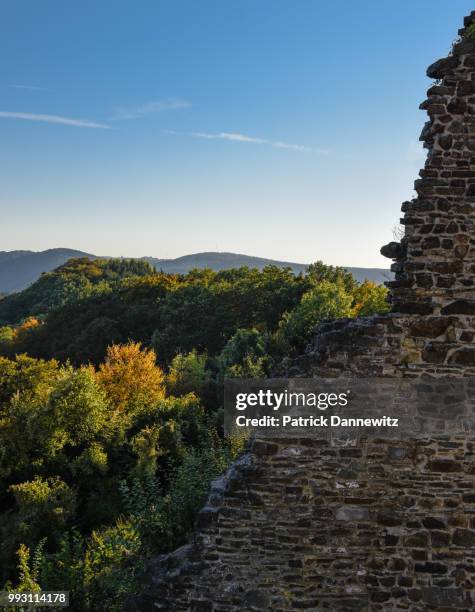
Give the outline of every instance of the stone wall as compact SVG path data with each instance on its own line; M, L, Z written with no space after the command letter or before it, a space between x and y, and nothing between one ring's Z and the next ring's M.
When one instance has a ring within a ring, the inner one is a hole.
M428 90L428 98L419 107L427 111L429 118L420 137L428 151L425 167L420 173L421 178L415 181L416 199L402 204L403 217L401 221L405 228L405 235L401 243L392 243L383 247L382 254L395 258L392 268L396 275L395 281L390 282L395 312L430 315L475 315L474 295L475 249L475 169L475 39L463 40L464 30L460 30L462 39L454 45L450 56L431 65L426 73L439 81ZM465 23L470 26L472 18L468 17Z
M201 512L193 542L172 554L157 558L150 568L148 587L129 609L182 611L299 610L411 610L415 612L426 610L473 610L470 593L474 588L475 526L475 505L473 451L475 440L461 439L433 439L422 442L390 443L378 440L354 447L330 446L327 441L301 439L254 442L252 450L233 466L228 474L214 483L207 506Z
M348 447L315 439L254 440L249 451L212 485L208 502L199 514L196 531L187 546L152 560L143 592L128 603L128 610L227 611L250 610L411 610L470 611L475 607L475 436L410 440L400 443L370 439ZM468 16L450 55L429 67L427 75L438 80L422 105L430 117L421 135L428 152L426 164L415 184L417 198L402 205L405 237L382 248L382 253L394 259L395 281L390 283L392 313L358 320L343 320L321 325L305 355L281 366L280 373L289 376L336 376L350 372L355 376L469 376L475 374L475 40L470 37L475 12Z

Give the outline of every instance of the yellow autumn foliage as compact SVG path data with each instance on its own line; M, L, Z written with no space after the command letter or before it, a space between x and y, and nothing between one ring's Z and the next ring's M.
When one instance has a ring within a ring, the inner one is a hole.
M116 409L120 411L133 411L137 408L149 408L165 397L164 373L156 364L156 356L153 350L142 348L140 343L129 342L125 344L116 344L108 347L105 361L100 366L96 374L97 379Z

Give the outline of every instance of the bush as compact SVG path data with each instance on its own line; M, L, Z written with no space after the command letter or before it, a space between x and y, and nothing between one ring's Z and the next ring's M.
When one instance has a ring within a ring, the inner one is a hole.
M151 475L141 479L136 478L129 482L123 482L121 487L124 504L127 509L132 522L136 527L141 538L142 544L147 554L170 551L182 544L192 530L196 514L205 501L211 480L219 475L226 467L229 457L224 450L210 449L201 451L191 450L187 451L181 463L173 470L172 483L166 495L158 480Z

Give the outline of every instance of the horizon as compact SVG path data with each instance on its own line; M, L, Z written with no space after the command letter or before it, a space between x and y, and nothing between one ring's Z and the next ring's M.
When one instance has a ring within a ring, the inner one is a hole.
M446 54L448 44L471 8L469 0L401 1L396 6L369 0L356 4L345 0L330 5L304 0L300 3L243 0L238 6L206 0L202 3L145 1L138 6L107 0L100 4L87 0L79 6L52 0L47 6L20 1L5 6L1 29L0 161L2 165L0 246L4 250L46 250L50 244L67 243L69 248L112 256L145 257L142 252L160 252L160 259L175 259L185 252L232 252L301 264L319 260L337 266L388 268L387 260L378 253L381 246L392 240L402 201L413 198L412 186L426 155L417 139L426 118L418 107L432 81L424 76L427 66Z
M93 253L79 249L75 249L68 247L52 247L39 251L27 249L23 249L1 250L0 253L5 253L24 252L32 254L39 254L54 251L75 251L80 252L87 256L91 256L103 259L153 259L159 261L173 261L184 258L205 255L228 255L263 260L267 260L271 262L284 263L295 265L309 265L319 260L308 261L304 262L294 261L287 259L278 259L246 253L242 253L227 251L203 251L188 253L171 258L165 258L154 255L146 255L130 256L121 254L119 255L108 255ZM350 264L333 264L329 262L323 261L324 264L330 266L337 266L347 268L390 269L389 264L385 267L379 266L357 266Z

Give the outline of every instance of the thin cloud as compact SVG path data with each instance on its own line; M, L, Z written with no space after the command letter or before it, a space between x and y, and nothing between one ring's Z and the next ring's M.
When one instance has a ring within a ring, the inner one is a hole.
M100 129L110 129L108 125L80 119L76 119L53 115L29 113L0 111L0 118L24 120L66 125L77 127Z
M26 90L39 91L52 91L51 89L43 87L29 85L17 84L9 84L8 86L9 88Z
M137 119L151 113L157 113L165 111L185 109L189 107L191 103L179 98L169 98L161 100L154 101L132 108L120 108L116 109L111 119L116 121L121 120Z
M269 143L273 146L273 147L278 148L288 149L298 151L306 151L315 150L308 147L302 145L280 142L281 141L277 141ZM317 150L322 153L325 151L321 149L322 150Z
M239 142L258 144L264 144L275 148L292 150L302 152L315 152L321 154L327 154L329 150L323 149L317 149L298 144L289 143L262 138L234 132L219 132L215 133L201 132L192 132L187 134L189 136L209 140L225 140ZM177 134L179 133L169 130L166 133Z
M201 138L211 140L221 139L225 140L241 142L258 143L258 144L267 143L268 141L264 139L250 136L238 133L232 133L224 132L214 133L192 132L191 135L196 138Z

